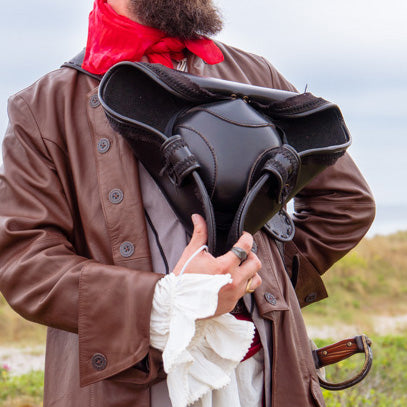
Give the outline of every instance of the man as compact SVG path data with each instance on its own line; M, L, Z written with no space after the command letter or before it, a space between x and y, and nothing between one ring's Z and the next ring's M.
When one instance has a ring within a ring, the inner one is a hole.
M221 18L210 0L97 0L90 18L88 43L81 71L65 67L51 73L9 100L10 123L4 142L4 172L1 177L0 288L12 307L26 318L48 326L44 406L62 407L81 406L165 407L171 405L161 384L165 377L162 366L162 354L150 344L150 323L157 282L167 279L160 273L165 263L177 275L186 262L206 241L205 221L194 215L194 233L189 243L180 224L141 165L137 163L124 139L110 128L97 96L98 76L123 59L159 62L177 68L187 67L188 73L286 90L295 89L263 58L199 37L214 34L221 29ZM324 406L299 307L323 299L326 294L320 275L353 247L365 234L374 216L374 203L368 187L350 157L345 155L306 186L295 199L295 238L284 246L284 260L274 241L261 232L254 237L258 247L257 255L251 252L253 238L246 233L234 244L249 255L243 264L232 251L216 259L203 250L189 264L184 273L230 274L233 282L220 287L215 315L222 315L232 310L242 296L256 326L263 350L251 366L261 366L261 389L257 388L257 406ZM249 379L237 381L241 407L249 405L242 396L253 387ZM296 281L295 292L289 277ZM254 296L244 295L254 289Z

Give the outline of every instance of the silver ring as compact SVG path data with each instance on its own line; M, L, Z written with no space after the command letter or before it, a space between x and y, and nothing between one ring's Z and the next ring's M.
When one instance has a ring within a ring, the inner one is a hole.
M230 249L232 253L233 253L239 258L241 262L243 262L247 259L248 255L242 248L235 246Z

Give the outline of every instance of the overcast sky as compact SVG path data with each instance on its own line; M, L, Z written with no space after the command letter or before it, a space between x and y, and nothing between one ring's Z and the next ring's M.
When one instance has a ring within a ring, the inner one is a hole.
M394 214L399 213L395 226L407 226L407 190L405 186L407 177L407 128L407 0L378 0L288 0L284 2L269 0L218 0L217 3L224 13L225 29L218 39L243 49L265 56L302 92L307 84L309 91L339 104L353 136L353 144L350 151L372 187L378 203L379 219L392 205ZM0 22L1 61L0 68L0 130L3 135L7 123L6 102L9 95L28 85L45 73L57 67L79 51L86 43L87 19L93 0L19 0L14 2L0 0L1 9Z

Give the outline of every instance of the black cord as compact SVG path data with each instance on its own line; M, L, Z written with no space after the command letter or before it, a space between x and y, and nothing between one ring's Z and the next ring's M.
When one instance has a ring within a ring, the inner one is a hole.
M168 262L161 244L159 238L158 234L155 228L147 211L145 209L145 215L151 229L155 237L155 239L164 263L166 271L166 274L169 274L169 267Z

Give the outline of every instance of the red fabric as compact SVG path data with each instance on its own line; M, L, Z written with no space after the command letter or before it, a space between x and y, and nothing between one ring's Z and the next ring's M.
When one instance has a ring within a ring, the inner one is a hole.
M242 362L248 359L254 355L262 349L262 345L260 339L257 329L255 329L255 334L250 347L248 351L244 357L241 362ZM232 314L235 318L240 320L251 321L252 323L252 320L249 313L236 313Z
M185 47L209 64L215 64L223 61L224 57L221 51L212 40L203 37L195 40L182 40L172 37L166 37L165 33L157 29L139 24L124 16L118 15L105 0L95 0L94 7L89 16L88 38L85 57L82 67L93 74L103 74L116 63L123 61L140 61L145 54L151 63L158 63L173 68L172 60L181 60L184 56Z

